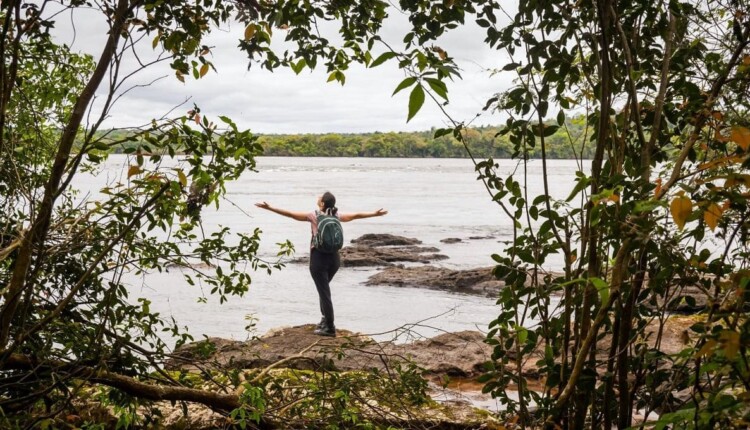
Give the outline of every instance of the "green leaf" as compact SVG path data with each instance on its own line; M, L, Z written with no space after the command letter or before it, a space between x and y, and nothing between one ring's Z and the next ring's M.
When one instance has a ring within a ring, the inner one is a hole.
M660 200L646 200L644 201L638 201L635 203L633 211L636 213L650 212L657 208L661 206L665 206L664 202Z
M527 339L528 339L528 333L527 329L521 326L518 326L517 329L518 340L521 345L525 344Z
M299 75L306 65L307 64L305 59L300 59L296 64L291 62L290 66L297 76L298 75Z
M560 110L557 116L557 121L558 125L562 126L564 124L565 120L565 114L563 110Z
M581 192L584 189L590 184L590 179L586 177L581 177L577 182L577 183L566 200L566 202L569 202L573 200L577 194Z
M335 78L342 86L345 84L345 80L346 78L344 73L340 71L336 71L335 74Z
M417 85L412 91L410 95L409 102L409 112L407 122L411 120L417 113L421 108L424 102L425 98L424 90L421 85Z
M417 77L408 77L403 80L397 87L392 94L392 96L396 94L402 90L412 85L417 81Z
M444 82L434 78L426 78L425 80L429 85L434 92L447 101L448 100L447 91L447 87Z
M451 128L443 128L435 130L434 139L437 139L443 136L451 134L454 130Z
M372 62L368 67L372 68L376 67L382 64L388 60L393 58L397 55L395 52L389 51L391 52L386 52L382 54Z
M608 301L610 293L610 288L609 284L605 281L597 277L593 277L588 279L598 292L600 296L602 303L606 303Z

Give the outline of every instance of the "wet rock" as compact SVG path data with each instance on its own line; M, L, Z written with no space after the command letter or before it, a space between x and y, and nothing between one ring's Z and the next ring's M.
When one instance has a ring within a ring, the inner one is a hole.
M378 247L383 246L398 246L419 245L423 242L415 238L410 238L389 234L366 234L350 241L353 243L362 246Z
M451 244L458 243L462 242L462 239L458 238L446 238L439 241L442 243Z
M505 286L504 282L496 279L492 273L492 268L482 268L466 270L454 270L432 266L406 267L397 267L393 266L384 269L369 278L365 285L384 285L417 287L446 290L464 293L490 296L494 296Z
M472 236L468 238L471 240L486 240L493 239L496 237L492 236L488 235L489 236Z

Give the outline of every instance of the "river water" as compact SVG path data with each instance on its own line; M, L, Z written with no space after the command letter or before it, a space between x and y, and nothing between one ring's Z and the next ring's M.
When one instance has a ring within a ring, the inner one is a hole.
M294 244L297 256L307 255L310 237L309 223L292 220L255 207L254 202L266 201L273 206L296 211L313 211L318 196L327 189L336 195L340 212L372 211L382 207L390 211L387 216L344 223L346 241L367 233L388 233L421 239L424 246L436 247L449 258L432 264L453 269L465 269L493 265L491 254L501 252L511 233L511 224L479 180L469 159L412 159L259 157L257 172L248 172L227 187L228 192L219 209L207 208L202 213L206 235L223 224L236 231L251 232L257 227L263 230L260 257L273 260L278 248L275 244L288 239ZM273 328L319 322L320 315L317 294L305 264L288 264L285 268L270 275L260 271L255 273L250 291L243 297L233 297L224 305L200 289L185 282L179 269L127 278L132 301L142 297L152 301L151 308L166 318L174 318L198 339L203 335L243 340L252 335L260 335ZM494 299L415 288L378 286L365 286L364 282L379 269L343 267L331 283L337 328L370 334L378 340L392 339L397 333L399 342L423 336L429 337L445 331L484 330L499 311ZM129 163L125 155L116 155L108 159L102 173L82 177L75 187L94 196L101 186L124 177ZM563 198L570 191L577 165L574 160L549 161L551 195ZM528 173L531 197L542 191L541 162L532 161ZM521 169L514 160L499 160L499 173L506 175ZM461 238L461 243L444 244L439 241L446 238ZM249 331L245 328L251 320L255 324ZM206 296L208 300L203 304L199 299Z

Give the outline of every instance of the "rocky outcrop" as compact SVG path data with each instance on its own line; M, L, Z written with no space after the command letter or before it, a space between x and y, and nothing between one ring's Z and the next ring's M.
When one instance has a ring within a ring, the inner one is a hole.
M365 285L384 285L418 287L445 290L478 295L494 296L505 286L504 282L496 279L492 273L492 268L482 268L467 270L454 270L432 266L421 266L417 267L387 267L369 278Z
M391 266L397 263L417 263L428 264L437 260L447 259L448 257L437 252L441 251L436 248L419 246L422 242L417 239L387 234L366 234L358 238L352 240L353 245L344 247L340 252L342 267L366 267ZM309 257L305 256L292 260L293 263L305 263L309 262Z
M450 244L458 243L462 242L462 239L458 238L446 238L440 240L441 243Z
M295 381L288 387L306 387L298 382L309 378L311 382L323 380L310 370L359 373L373 369L382 379L400 379L398 367L407 363L416 364L429 381L472 380L482 373L492 351L491 347L483 342L483 333L470 331L442 334L433 338L405 344L396 344L392 342L375 342L369 337L340 329L336 338L314 336L312 324L274 330L259 338L244 342L213 338L179 347L169 365L171 369L183 369L195 374L211 373L215 370L250 370L245 375L267 375L279 382L267 386L269 390L285 389L288 381ZM388 399L371 397L365 392L358 391L372 409L363 409L363 416L386 426L401 428L468 429L484 428L495 421L486 412L478 411L472 402L466 402L465 392L459 387L447 387L441 382L427 384L426 394L436 401L417 405L415 409L410 409L408 402L394 401L401 409L388 410ZM490 405L491 398L477 390L472 385L472 395ZM220 424L220 417L199 415L202 423L212 417ZM169 406L159 405L166 410L164 416L169 412ZM371 379L375 387L380 386Z
M378 248L367 246L358 246L346 247L341 251L342 265L344 267L383 266L390 266L396 263L420 263L427 264L437 260L443 260L449 257L438 253L439 249L432 247L422 247L410 245L411 246L402 246L382 248Z
M484 334L473 331L442 334L433 338L402 344L390 342L376 342L369 337L340 329L335 339L313 335L313 324L274 330L259 338L245 342L213 338L179 347L169 365L170 369L181 368L191 370L205 369L213 367L227 369L246 369L263 368L283 360L281 367L302 370L323 370L342 371L369 370L388 371L397 363L412 362L423 369L426 374L466 377L475 377L481 373L485 362L489 360L493 348L484 343Z

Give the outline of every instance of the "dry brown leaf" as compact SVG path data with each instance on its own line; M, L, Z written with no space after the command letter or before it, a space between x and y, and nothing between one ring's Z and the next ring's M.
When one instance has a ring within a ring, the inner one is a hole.
M127 174L128 178L139 174L142 173L140 166L136 165L133 165L129 166Z

